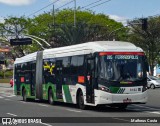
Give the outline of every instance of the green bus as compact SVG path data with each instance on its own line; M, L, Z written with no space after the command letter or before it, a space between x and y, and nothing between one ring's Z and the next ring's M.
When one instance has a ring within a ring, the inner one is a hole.
M147 101L147 77L146 73L148 70L148 66L145 54L141 48L137 47L133 44L128 42L112 41L97 41L91 42L69 46L43 50L16 59L14 65L14 90L16 95L22 95L24 102L30 99L47 100L50 104L54 104L57 102L63 102L68 103L77 104L80 109L84 109L88 106L106 105L115 106L121 108L126 108L130 104L145 104Z

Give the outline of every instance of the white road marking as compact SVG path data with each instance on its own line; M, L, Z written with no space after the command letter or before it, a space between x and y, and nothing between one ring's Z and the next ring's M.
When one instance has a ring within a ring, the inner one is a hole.
M0 96L0 98L4 98L5 97Z
M156 114L160 114L160 112L148 112L151 113Z
M9 96L5 96L8 97L14 97L16 95L11 95Z
M27 102L21 101L19 102L24 103L25 103Z
M47 126L54 126L46 123L45 123L39 123Z
M38 104L39 106L48 107L48 105L40 104Z
M38 105L35 103L30 102L20 101L21 103L25 104L29 104L32 105L30 104L34 105L32 104Z
M12 116L17 116L17 115L10 113L5 113Z
M113 117L113 119L121 120L127 122L131 122L128 120L122 119Z
M66 110L74 112L82 112L80 111L70 109L66 109Z
M137 105L133 105L138 107L150 109L159 110L159 109L149 107L145 106ZM153 112L147 111L144 112L155 114L160 114L160 112L156 112L156 111Z
M12 101L9 99L5 99L3 100Z

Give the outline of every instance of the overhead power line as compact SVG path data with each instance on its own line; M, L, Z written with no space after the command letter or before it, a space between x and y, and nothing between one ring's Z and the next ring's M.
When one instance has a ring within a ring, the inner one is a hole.
M90 9L98 6L111 1L112 0L108 0L106 1L105 1L96 5L95 5L91 7L86 9Z
M93 2L85 6L81 7L81 9L85 8L89 6L99 2L103 0L99 0L94 2Z
M93 4L95 4L103 0L98 0L96 1L91 3L85 6L81 7L81 9L85 9L83 8L89 9L93 8L108 2L112 0L108 0L103 2L96 5ZM55 2L51 3L40 9L28 15L27 17L29 17L41 11L50 6L59 1L61 0L56 0ZM57 10L64 7L65 6L75 1L73 0L69 2L68 2L65 4L55 9ZM89 8L86 7L92 6L90 5L95 5L93 6Z
M33 15L46 8L50 6L59 1L59 0L54 1L56 2L51 3L44 7L28 15L27 17L29 17Z
M71 0L73 1L68 2L65 4L55 9L57 10L64 7L65 6L73 2L75 0Z

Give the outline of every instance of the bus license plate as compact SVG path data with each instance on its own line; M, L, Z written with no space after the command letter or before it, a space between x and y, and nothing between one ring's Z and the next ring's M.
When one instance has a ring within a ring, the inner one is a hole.
M126 98L128 99L123 99L123 103L131 103L132 101L133 100Z

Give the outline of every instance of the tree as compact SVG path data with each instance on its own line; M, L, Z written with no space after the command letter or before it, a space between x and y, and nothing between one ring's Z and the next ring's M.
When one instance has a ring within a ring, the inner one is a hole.
M83 43L89 41L95 41L106 40L110 39L108 38L109 33L118 28L124 27L123 26L123 25L111 19L107 16L103 14L96 14L90 11L85 11L77 10L76 13L76 26L74 26L73 10L71 9L65 9L55 13L55 22L53 22L53 16L48 13L42 14L34 18L33 18L31 27L29 29L29 33L43 38L49 42L52 46L53 47L70 45L74 44ZM114 33L113 35L115 36L116 40L124 40L124 34L126 34L126 30L125 28L120 31L116 32L116 36Z
M129 40L130 41L134 43L138 46L142 48L145 51L148 58L149 66L150 64L151 75L153 75L154 66L156 65L159 59L160 45L160 24L160 17L149 17L148 20L148 27L146 31L142 30L141 24L137 25L133 25L136 23L141 23L139 19L136 19L132 21L129 23L131 26L131 30Z
M23 38L28 32L28 28L30 27L31 23L31 19L26 18L22 16L22 17L19 18L15 17L9 17L5 19L5 22L0 24L1 39L2 41L2 38L5 38L9 40L10 38L14 39L15 38L21 38L21 37ZM12 48L11 46L9 47L13 50L10 51L12 52L7 54L10 55L14 60L16 57L20 57L32 52L34 52L41 49L41 48L38 44L33 41L33 45L13 46ZM3 42L4 42L8 45L10 45L9 41L7 41L3 39Z
M74 19L73 12L75 12L71 9L63 9L65 10L57 11L55 14L55 21L54 23L53 16L49 14L51 13L46 13L38 15L31 19L32 18L19 17L21 18L13 17L8 17L3 24L0 24L0 29L1 32L3 36L16 38L17 37L24 37L25 35L26 34L33 35L46 40L47 41L51 44L52 48L55 47L66 46L75 44L82 43L89 41L94 41L109 40L110 38L109 34L113 31L119 28L123 27L122 23L119 23L111 19L106 15L102 14L96 14L91 11L85 11L77 10L76 13L76 26L74 26ZM34 40L32 45L18 46L14 46L11 54L14 58L16 57L20 57L32 52L39 51L37 50L42 50L41 46L36 43ZM119 31L118 31L114 34L112 34L111 38L114 38L113 37L117 40L125 40L126 30L125 28ZM48 47L45 43L40 41L43 47L49 48ZM1 29L2 27L3 29L2 31Z

